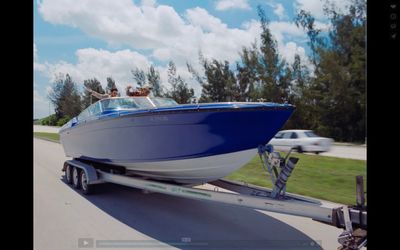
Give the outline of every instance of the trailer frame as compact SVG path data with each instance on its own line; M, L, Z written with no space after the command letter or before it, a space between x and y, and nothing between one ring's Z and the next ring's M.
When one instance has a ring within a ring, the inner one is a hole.
M285 192L286 182L278 193L275 188L271 189L236 181L230 181L223 179L217 180L209 183L217 187L213 190L184 186L179 184L145 179L142 177L129 175L120 168L113 166L108 168L86 160L74 159L65 161L62 171L70 171L74 170L75 175L72 181L74 188L81 188L85 194L90 194L96 185L103 183L111 183L136 188L147 191L161 193L186 198L217 202L267 211L299 216L310 218L314 220L340 228L344 229L343 233L337 237L342 249L359 249L366 245L367 239L366 235L367 229L367 212L361 192L362 188L362 177L357 177L357 206L349 207L345 206L331 207L315 199ZM261 157L261 154L266 152L264 147L264 152L259 150L260 156L263 162L263 167L273 172L277 173L272 166L264 167L268 160L265 156ZM284 160L291 160L286 156ZM220 187L224 191L219 191ZM274 178L278 179L279 175ZM273 176L270 177L274 180Z

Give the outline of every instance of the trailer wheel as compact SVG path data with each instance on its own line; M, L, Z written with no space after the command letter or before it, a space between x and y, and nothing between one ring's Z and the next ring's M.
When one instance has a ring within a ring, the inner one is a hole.
M84 194L88 195L92 193L93 193L94 185L91 185L87 183L87 177L85 171L80 171L80 179L79 177L80 181L82 190Z
M73 167L71 165L67 164L65 168L65 173L64 177L67 184L72 184L73 180L72 179L72 169Z
M76 167L73 167L72 174L72 182L73 186L75 189L79 189L81 188L80 173L80 169Z

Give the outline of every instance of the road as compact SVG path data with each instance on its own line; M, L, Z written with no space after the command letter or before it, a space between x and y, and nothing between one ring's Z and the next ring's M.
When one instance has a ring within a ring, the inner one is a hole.
M337 237L342 230L306 218L261 211L213 202L192 200L154 193L147 194L139 190L111 184L102 184L97 194L90 196L84 196L63 182L61 168L66 158L60 144L34 138L34 246L36 250L52 250L77 249L84 244L90 249L96 249L96 244L106 244L117 240L120 247L104 248L97 245L100 249L126 249L121 244L129 243L135 245L128 249L256 249L295 249L334 249L338 248Z
M355 159L362 160L366 160L366 146L357 146L353 145L349 146L345 145L333 145L330 151L328 152L322 153L319 155L326 156L330 156L344 158Z
M50 126L34 125L34 132L39 132L54 133L58 133L58 131L60 127Z

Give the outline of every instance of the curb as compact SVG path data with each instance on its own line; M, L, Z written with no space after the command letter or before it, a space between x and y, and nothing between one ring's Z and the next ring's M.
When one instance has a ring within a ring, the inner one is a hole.
M58 141L46 138L37 136L34 136L34 138L41 139L41 140L50 141L51 142L60 144L60 142Z

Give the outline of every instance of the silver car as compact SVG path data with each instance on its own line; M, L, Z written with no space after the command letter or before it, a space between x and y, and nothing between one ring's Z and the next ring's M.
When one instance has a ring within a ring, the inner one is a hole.
M311 130L284 130L277 133L274 138L270 140L269 144L271 144L278 150L288 150L292 148L296 149L299 153L306 152L313 152L317 154L329 151L331 147L334 140L330 138L321 137L317 135Z

